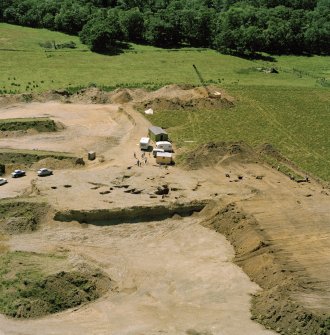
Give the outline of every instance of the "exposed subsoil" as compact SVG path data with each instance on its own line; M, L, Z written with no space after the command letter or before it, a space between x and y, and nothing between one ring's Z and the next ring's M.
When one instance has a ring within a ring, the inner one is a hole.
M85 307L36 320L19 323L0 317L0 333L9 334L59 334L68 333L159 334L272 334L250 318L283 334L328 334L328 319L330 308L330 275L329 271L330 231L329 191L314 180L299 184L255 158L260 154L242 143L216 143L208 144L187 155L189 159L185 170L175 166L159 167L147 153L147 162L143 162L138 145L140 137L146 135L149 124L132 106L150 107L155 100L159 104L156 108L168 109L170 104L176 109L186 108L185 104L209 103L210 96L204 88L180 87L173 84L154 92L128 89L105 93L93 88L70 96L66 91L49 93L30 98L42 102L50 99L77 104L63 104L56 102L10 105L28 98L20 96L1 97L0 118L46 116L64 124L65 129L55 134L34 134L17 138L0 139L0 147L53 150L65 151L86 156L87 151L94 150L97 154L96 161L88 161L85 167L78 169L69 168L55 171L53 177L36 178L34 171L27 171L27 176L0 188L0 198L22 196L47 201L66 222L59 222L47 217L36 232L22 235L11 235L8 244L12 250L43 252L66 250L78 257L82 256L98 266L119 285L116 291ZM145 219L140 212L140 220L131 220L135 213L123 214L127 208L176 208L202 199L210 203L199 214L184 218L177 213L158 222ZM111 214L114 210L120 217L117 225L96 225L98 220L111 222ZM233 99L217 88L209 88L222 94L213 100L222 104L224 98L234 104ZM250 282L232 262L232 258L262 289ZM281 155L267 146L261 149L262 154ZM235 258L231 247L220 234L225 235L235 248ZM251 293L253 295L252 316L249 311ZM112 105L93 105L93 103L115 103ZM144 163L137 167L137 158ZM227 108L230 104L220 105Z
M278 258L279 251L277 246L269 240L257 220L251 215L247 214L234 203L224 204L214 203L205 208L207 218L203 224L225 235L234 247L236 252L235 261L254 281L264 289L254 294L252 312L254 319L282 334L330 334L329 314L304 306L297 298L297 294L309 294L315 289L314 284L303 277Z

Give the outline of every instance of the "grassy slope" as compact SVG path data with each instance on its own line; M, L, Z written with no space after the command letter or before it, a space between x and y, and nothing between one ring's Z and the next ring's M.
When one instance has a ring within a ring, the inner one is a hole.
M80 43L77 37L40 29L27 28L0 23L0 89L13 90L24 92L29 85L28 91L42 91L46 89L85 85L92 82L101 85L112 86L120 84L142 84L147 81L160 84L169 83L186 83L199 84L197 77L191 65L196 64L206 80L220 81L226 85L236 84L243 85L267 85L308 87L315 86L317 78L330 77L329 68L329 57L278 57L276 63L257 61L252 61L230 56L221 55L212 50L183 49L179 50L166 50L145 46L132 45L131 49L119 56L109 56L92 53ZM49 51L39 46L39 43L54 40L59 44L73 40L77 45L77 49L67 49ZM277 66L281 72L276 77L255 71L254 69L261 66ZM11 84L19 84L22 86L15 86Z
M330 90L314 88L293 88L252 86L240 87L230 88L230 93L234 95L238 100L234 108L218 111L205 111L159 112L149 117L153 123L167 128L172 138L180 147L193 146L210 141L229 141L242 140L254 146L266 143L271 143L290 159L306 170L326 180L330 180L329 166L330 162L330 140L329 136L330 118Z
M199 84L198 79L192 68L192 64L196 65L206 80L218 83L237 99L236 107L227 111L207 112L203 111L172 113L156 113L151 119L156 123L168 128L173 139L181 146L191 145L185 140L194 140L196 144L214 140L243 140L253 145L267 142L271 143L304 169L326 180L330 180L330 172L328 168L330 161L330 142L329 138L330 118L330 89L319 84L322 77L329 83L330 77L330 58L318 56L312 57L302 57L284 56L276 57L275 62L253 61L230 56L221 55L212 50L183 49L179 50L164 50L147 46L132 45L131 49L118 56L109 56L90 53L76 37L40 29L25 28L1 23L0 28L0 41L0 89L22 92L41 91L48 89L87 85L92 82L99 85L112 86L121 85L142 86L146 83L161 85L168 83L184 83ZM60 44L71 40L77 43L77 49L48 51L40 47L38 42L53 41ZM280 74L267 74L257 71L256 67L276 67ZM8 51L7 49L18 50L23 51Z

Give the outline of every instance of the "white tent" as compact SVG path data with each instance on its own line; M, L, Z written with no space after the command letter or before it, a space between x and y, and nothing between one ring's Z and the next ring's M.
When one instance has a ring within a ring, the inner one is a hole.
M150 109L145 110L145 114L149 115L153 115L154 113L153 109L150 108Z

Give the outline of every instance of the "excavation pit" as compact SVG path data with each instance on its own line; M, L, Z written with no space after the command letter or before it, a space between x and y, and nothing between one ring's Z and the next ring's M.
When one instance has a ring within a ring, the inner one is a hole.
M164 206L160 205L154 206L137 206L125 208L89 210L88 211L80 210L71 210L63 212L57 212L54 217L55 220L65 222L77 221L82 224L90 224L98 226L102 226L117 225L125 223L136 223L157 221L161 221L178 215L182 217L192 216L195 212L199 212L207 205L208 201L204 200L194 202L173 204L169 206Z

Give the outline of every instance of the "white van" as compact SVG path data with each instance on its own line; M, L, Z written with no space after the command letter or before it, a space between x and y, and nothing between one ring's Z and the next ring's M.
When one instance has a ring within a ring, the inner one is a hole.
M144 150L148 150L150 145L150 138L146 137L142 137L140 140L140 149Z
M166 152L171 152L173 151L172 144L170 142L166 141L159 141L157 142L156 143L156 148L158 149L162 149Z
M158 153L164 153L164 150L162 149L154 148L152 152L154 158L156 158Z

